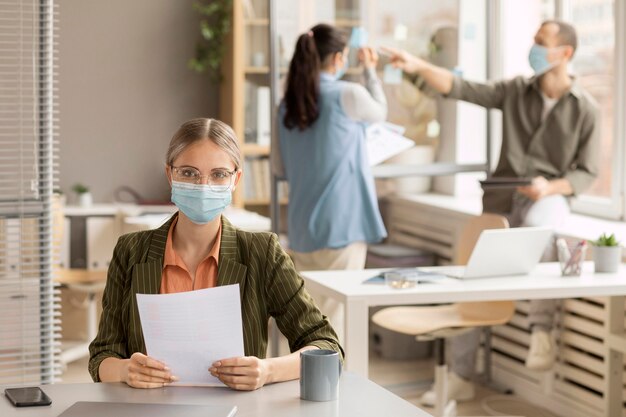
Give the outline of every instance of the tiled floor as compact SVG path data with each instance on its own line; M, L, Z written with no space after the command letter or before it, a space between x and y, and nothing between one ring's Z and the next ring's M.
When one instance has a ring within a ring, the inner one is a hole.
M419 401L422 394L429 389L433 379L434 364L432 360L387 360L374 353L370 353L370 379L385 388L428 412L434 412L431 408L420 406ZM472 401L460 403L457 408L457 415L462 416L513 416L536 417L559 417L554 414L530 404L514 395L504 396L492 390L478 386L476 394L476 398Z
M408 401L418 406L421 394L428 389L431 383L434 368L432 360L413 360L409 361L389 360L384 359L375 354L370 354L370 379ZM496 393L487 389L479 387L476 400L459 404L458 411L458 416L516 416L539 417L558 417L547 411L531 405L513 396L503 397ZM87 371L87 358L70 363L62 377L64 383L90 382L91 379ZM424 408L427 412L432 412L432 409Z

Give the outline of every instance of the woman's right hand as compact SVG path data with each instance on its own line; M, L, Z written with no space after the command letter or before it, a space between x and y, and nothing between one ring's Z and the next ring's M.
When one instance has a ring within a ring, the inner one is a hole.
M169 368L163 363L136 351L126 363L122 370L121 380L131 387L138 388L159 388L167 385L170 383L178 381L177 377L172 375Z
M379 58L377 53L374 48L368 47L363 47L359 49L358 54L359 61L363 63L366 68L375 68L378 62Z
M406 51L393 48L389 47L380 47L381 51L385 54L389 55L390 62L397 68L401 68L404 72L412 74L416 74L426 66L426 61L423 60L411 54Z

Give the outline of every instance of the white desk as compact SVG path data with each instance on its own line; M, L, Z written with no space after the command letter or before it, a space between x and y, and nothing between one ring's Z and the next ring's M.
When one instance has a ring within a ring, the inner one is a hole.
M433 284L421 284L412 289L396 290L383 285L361 284L365 279L376 275L382 270L342 271L315 271L303 273L307 289L315 296L319 295L329 297L343 303L345 314L345 340L343 344L346 354L346 369L367 376L368 372L368 307L414 304L448 303L452 302L568 298L599 296L609 296L609 318L607 324L610 335L605 343L608 359L605 364L609 376L605 382L607 390L605 413L609 416L621 415L622 403L622 360L626 347L624 336L624 297L626 293L626 266L622 266L617 274L593 274L593 263L586 263L582 277L561 277L558 263L540 264L529 276L500 277L470 280L448 279L444 282Z
M0 416L6 417L19 416L56 417L77 401L100 401L115 402L226 405L239 407L235 417L329 417L348 416L371 417L385 416L404 417L429 417L430 415L365 378L351 373L344 373L340 379L339 400L332 402L320 402L304 401L299 398L299 380L269 385L252 392L235 391L227 388L210 388L170 387L159 389L135 389L121 383L54 384L42 386L42 390L52 398L52 405L48 407L15 408L4 398L0 398ZM5 386L1 390L3 396Z

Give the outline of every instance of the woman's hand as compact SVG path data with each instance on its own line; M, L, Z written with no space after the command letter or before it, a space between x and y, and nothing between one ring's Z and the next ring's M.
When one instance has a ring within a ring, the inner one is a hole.
M379 58L378 54L373 48L369 47L361 47L358 52L358 57L359 61L363 63L366 68L375 68L378 62Z
M406 51L388 47L380 47L384 54L388 54L390 61L392 65L397 68L401 68L404 72L412 74L416 74L426 66L426 61L412 55Z
M163 363L136 351L121 369L121 380L130 386L136 388L159 388L168 385L169 383L178 381L177 377L172 375L169 368Z
M237 390L255 390L271 382L271 367L268 361L251 356L239 357L226 359L215 362L209 370L212 375L217 378L230 388Z

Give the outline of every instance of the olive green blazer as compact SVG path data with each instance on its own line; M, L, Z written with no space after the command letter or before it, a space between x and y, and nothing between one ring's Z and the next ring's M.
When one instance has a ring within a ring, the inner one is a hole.
M325 316L320 313L313 300L304 287L304 281L296 271L291 260L281 247L275 234L247 232L237 229L222 216L221 244L219 256L217 286L239 284L241 299L244 347L245 355L265 358L268 338L268 319L274 317L279 329L287 338L292 352L308 345L338 351L343 357L343 351L338 342L336 334ZM99 365L106 357L128 358L135 352L146 353L135 294L159 294L165 247L169 228L176 214L160 228L128 234L119 238L108 270L107 281L102 300L102 313L97 336L90 345L89 371L94 381L99 382Z

